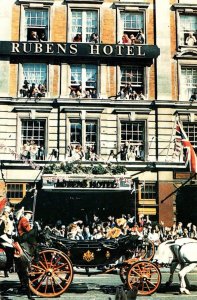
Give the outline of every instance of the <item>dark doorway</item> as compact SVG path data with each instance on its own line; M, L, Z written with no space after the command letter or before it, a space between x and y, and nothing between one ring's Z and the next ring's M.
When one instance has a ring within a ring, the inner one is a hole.
M51 191L49 192L41 190L38 194L36 204L36 208L35 219L42 220L44 224L55 224L57 220L61 220L63 224L68 224L74 220L82 219L84 221L90 220L95 213L103 221L110 215L117 217L121 217L123 213L124 214L128 213L134 215L134 200L131 195L129 191L85 191L65 191L61 192L57 191Z
M177 222L182 222L184 225L185 227L189 222L193 222L191 223L196 224L197 220L197 188L196 184L195 186L189 185L191 186L186 186L181 189L177 194L176 200L177 220Z

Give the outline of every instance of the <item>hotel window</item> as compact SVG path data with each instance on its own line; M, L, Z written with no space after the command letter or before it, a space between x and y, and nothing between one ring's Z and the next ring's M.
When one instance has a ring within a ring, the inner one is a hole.
M145 157L145 123L140 121L141 122L132 121L134 122L126 121L122 121L121 124L121 148L120 152L121 160L136 161L136 160L143 161Z
M197 14L180 14L180 24L179 41L179 45L184 46L190 47L197 46Z
M181 99L185 101L186 101L190 100L191 96L196 92L197 92L197 67L183 66L181 68L181 80L180 84L181 94Z
M21 123L21 154L22 158L35 160L36 159L41 159L39 160L45 159L41 156L44 156L45 148L45 120L31 120L27 119L29 120L22 120Z
M189 122L183 122L183 127L187 135L189 140L194 148L195 152L197 152L197 123Z
M82 94L86 92L86 96L88 90L91 94L93 90L97 90L97 66L95 65L91 65L85 64L81 65L77 64L78 65L71 65L71 88L72 92L77 93L79 90L80 94Z
M147 215L156 215L157 196L157 186L155 182L152 183L142 182L138 185L138 205L139 203L138 213L141 213Z
M143 67L125 66L121 66L120 70L121 72L121 82L120 91L123 87L125 90L125 88L129 90L128 93L136 92L138 95L141 91L144 95L144 89L145 91L144 84L144 69ZM130 91L129 89L130 87Z
M99 35L98 34L98 11L94 10L73 10L71 11L72 15L72 26L71 41L74 42L92 42L93 34Z
M25 9L25 25L26 33L25 35L27 40L30 41L47 41L48 39L49 34L48 29L49 28L48 23L49 23L48 16L48 10L46 9Z
M13 184L8 183L6 187L7 187L7 197L11 203L16 204L20 202L21 202L21 201L24 197L26 193L26 184L11 183Z
M85 120L84 122L80 120L71 120L70 123L70 143L74 148L74 150L76 146L81 145L86 155L88 151L90 155L94 153L95 155L97 152L97 148L98 132L98 128L97 121L93 120Z
M30 98L33 97L44 97L46 93L47 89L47 64L41 63L24 63L23 66L23 70L22 83L20 87L20 92L21 96L25 97L26 96Z
M120 42L125 43L131 43L144 44L145 42L144 29L145 31L144 20L144 13L142 12L121 12L121 33L120 31L121 36L119 38ZM125 37L126 39L125 35L132 41L126 42Z

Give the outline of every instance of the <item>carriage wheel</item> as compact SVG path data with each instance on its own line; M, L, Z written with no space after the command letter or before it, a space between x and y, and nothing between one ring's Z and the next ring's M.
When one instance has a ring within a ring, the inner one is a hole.
M71 283L73 278L73 269L72 264L69 258L62 252L58 250L52 249L48 249L40 252L39 255L39 261L37 264L33 263L30 270L29 275L29 286L32 292L37 295L43 297L51 298L52 297L56 297L60 295L66 291Z
M150 295L154 293L159 288L161 281L161 275L160 271L157 267L157 266L152 263L148 261L139 261L131 265L129 270L127 274L127 283L129 288L132 289L135 287L138 289L138 295Z

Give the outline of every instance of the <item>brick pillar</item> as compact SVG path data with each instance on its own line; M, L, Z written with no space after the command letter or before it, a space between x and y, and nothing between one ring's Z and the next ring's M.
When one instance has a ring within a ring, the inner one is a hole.
M157 184L159 184L159 224L162 220L163 221L165 226L172 226L174 221L173 203L175 198L175 194L169 196L175 189L172 182L163 182L161 181Z

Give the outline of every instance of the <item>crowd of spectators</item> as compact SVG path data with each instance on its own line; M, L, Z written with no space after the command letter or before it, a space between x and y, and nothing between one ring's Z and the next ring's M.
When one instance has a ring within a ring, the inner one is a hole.
M90 35L89 40L89 42L94 43L95 43L95 44L99 42L99 37L97 33L95 32L94 32ZM82 35L83 34L79 33L75 35L73 39L73 42L82 42Z
M82 160L97 161L98 159L98 157L96 153L95 149L93 145L91 146L86 146L86 148L85 152L81 144L75 144L77 145L72 144L67 147L67 148L65 160L70 162L73 161Z
M142 28L141 31L140 29L136 35L132 34L128 35L130 34L125 33L123 34L122 39L122 43L125 44L144 44L145 42L145 38Z
M77 99L84 98L90 98L88 99L92 98L94 99L98 98L97 91L96 89L89 89L82 91L82 87L81 86L75 87L71 87L71 86L69 87L70 91L70 95L68 95L72 98L79 98Z
M38 101L41 97L45 97L46 91L46 86L43 84L37 84L33 83L31 84L26 80L24 80L24 83L21 89L20 90L20 96L23 97L38 99Z
M128 214L127 215L123 215L119 218L115 218L114 216L108 216L104 221L98 215L94 215L91 221L87 221L79 220L73 222L67 225L64 225L61 220L57 221L55 226L50 226L50 230L51 230L53 234L70 239L79 240L88 240L103 239L118 238L118 237L130 234L131 235L137 235L141 238L146 237L153 242L156 248L157 248L159 244L167 240L176 239L184 237L188 237L192 238L197 239L197 228L195 224L189 223L184 227L182 222L174 223L172 227L165 226L164 222L157 223L156 221L150 221L149 216L139 215L138 222L135 217Z
M43 145L38 146L35 142L34 140L29 140L22 146L21 153L21 159L30 160L45 160L45 149Z
M116 99L121 100L144 100L146 99L142 91L136 92L133 88L131 83L126 83L124 87L122 87L116 97Z

